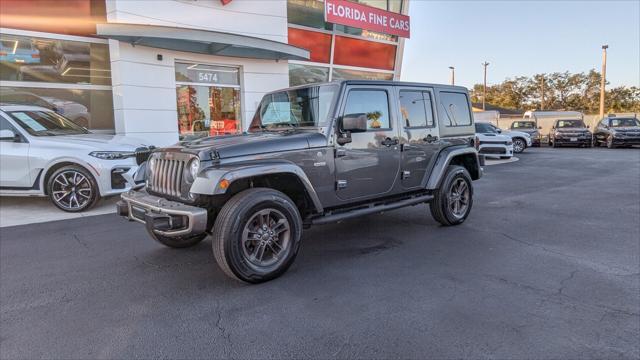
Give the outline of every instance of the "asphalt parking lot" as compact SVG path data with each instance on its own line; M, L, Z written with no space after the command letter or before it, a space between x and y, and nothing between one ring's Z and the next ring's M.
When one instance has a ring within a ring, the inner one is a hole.
M556 149L528 149L517 162L486 167L485 177L475 184L475 204L468 222L455 228L439 227L423 205L306 230L300 257L284 277L263 285L245 285L227 278L217 269L208 240L186 251L164 248L149 239L141 225L125 222L113 214L0 229L0 358L302 358L636 358L640 357L640 181L640 149Z

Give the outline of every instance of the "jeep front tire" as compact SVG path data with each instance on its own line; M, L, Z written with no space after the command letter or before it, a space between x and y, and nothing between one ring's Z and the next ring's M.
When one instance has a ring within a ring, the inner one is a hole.
M299 250L302 231L302 221L298 209L290 198L281 192L272 189L262 188L252 188L241 192L233 196L222 208L215 221L212 244L214 256L220 268L230 277L250 283L259 283L271 280L281 275L291 266Z
M469 173L464 167L450 165L447 169L445 176L439 188L435 190L434 197L430 204L431 213L434 219L444 226L458 225L464 222L470 213L473 203L473 191L471 178Z

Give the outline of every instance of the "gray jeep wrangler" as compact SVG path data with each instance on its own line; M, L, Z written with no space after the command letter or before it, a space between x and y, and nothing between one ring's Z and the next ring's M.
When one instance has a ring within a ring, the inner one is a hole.
M478 155L474 146L474 124L467 90L461 87L385 81L348 81L302 86L273 92L264 96L246 134L186 141L153 152L146 164L146 186L141 190L124 193L117 206L119 215L144 224L151 237L168 247L183 248L193 246L211 234L214 256L221 269L231 277L251 283L268 281L282 275L293 262L299 250L303 228L428 202L433 218L444 226L462 224L470 213L473 202L472 181L482 177L483 158Z

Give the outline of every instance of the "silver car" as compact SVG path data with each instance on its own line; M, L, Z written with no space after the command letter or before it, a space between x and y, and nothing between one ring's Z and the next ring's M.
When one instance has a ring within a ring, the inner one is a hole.
M0 174L0 196L48 196L56 207L69 212L78 212L90 208L102 197L118 194L143 185L143 178L136 178L140 164L143 164L152 148L145 145L139 140L123 136L92 133L53 111L42 107L19 105L0 105L0 159L2 170Z

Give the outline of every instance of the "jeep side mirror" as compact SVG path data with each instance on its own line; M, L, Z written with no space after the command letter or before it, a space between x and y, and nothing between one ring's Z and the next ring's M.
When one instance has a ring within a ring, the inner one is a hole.
M498 128L496 128L496 132L499 134L502 133L502 129Z
M0 141L4 141L17 142L19 141L19 136L11 130L9 129L2 129L4 130L0 130Z
M367 132L367 116L363 113L357 113L355 114L348 114L342 117L340 125L340 130L344 132L356 133L361 132Z

